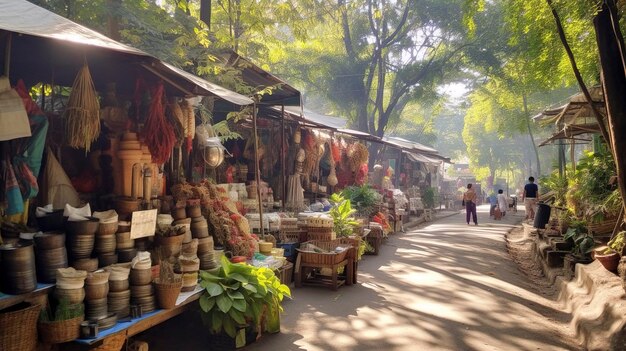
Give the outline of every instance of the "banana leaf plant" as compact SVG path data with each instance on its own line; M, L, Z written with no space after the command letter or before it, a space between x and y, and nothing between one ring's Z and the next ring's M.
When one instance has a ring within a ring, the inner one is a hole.
M336 193L331 196L330 201L333 205L329 212L329 213L333 220L334 231L338 237L346 237L353 234L355 226L359 224L354 217L354 215L357 211L352 208L351 201L343 197L342 195Z
M247 327L252 327L258 332L266 331L271 333L280 331L280 313L282 309L281 303L284 297L291 297L290 290L287 286L281 283L272 270L262 267L256 267L243 263L233 264L226 258L222 256L222 266L214 271L200 271L200 284L204 291L199 300L203 320L213 334L218 334L223 332L234 339L237 348L246 346L245 332Z

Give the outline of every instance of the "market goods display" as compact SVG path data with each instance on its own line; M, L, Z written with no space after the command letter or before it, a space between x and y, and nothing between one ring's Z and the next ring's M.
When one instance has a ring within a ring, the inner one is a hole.
M164 88L162 83L159 83L153 95L144 131L145 143L150 150L153 162L157 164L164 164L169 158L176 141L176 137L165 116L164 104L163 103Z
M56 280L56 268L68 268L68 260L67 251L65 247L65 234L61 232L48 232L44 233L39 233L34 235L35 247L36 268L38 281L44 283L54 283Z
M148 252L139 252L132 262L129 277L131 296L131 302L132 304L141 306L142 312L144 313L153 311L156 307L156 302L154 294L154 288L152 284L152 261Z
M68 145L74 148L85 148L87 153L90 149L91 143L95 141L100 133L100 107L99 102L95 88L88 66L85 64L79 72L73 84L65 112L66 124L66 134Z
M127 317L130 313L130 304L131 294L129 280L130 269L130 264L117 264L107 267L106 270L110 273L109 278L109 292L107 296L108 307L108 311L116 313L119 318Z
M10 294L21 294L30 292L36 289L37 284L36 269L35 254L32 242L20 241L16 243L6 244L0 246L0 283L1 291Z

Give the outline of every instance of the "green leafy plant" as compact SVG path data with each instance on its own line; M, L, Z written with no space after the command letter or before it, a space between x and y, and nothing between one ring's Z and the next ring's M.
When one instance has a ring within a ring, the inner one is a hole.
M341 196L350 201L351 205L361 214L365 217L368 217L372 214L378 211L377 205L382 201L382 196L375 189L368 185L364 185L362 186L350 186L346 188L341 192Z
M573 240L574 246L571 252L574 256L582 259L589 258L595 244L593 237L586 232L580 230L574 227L570 227L567 232L564 236L564 240Z
M354 228L359 223L355 220L354 215L357 211L352 208L350 200L344 198L341 194L336 193L331 196L330 201L333 205L330 210L329 213L333 220L334 230L338 237L346 237L353 234Z
M435 202L437 189L433 187L429 187L425 189L424 190L422 194L422 199L425 207L431 209L435 207Z
M280 321L279 314L282 310L281 302L285 296L291 297L290 289L285 285L281 283L272 270L262 267L256 267L245 264L231 264L226 257L222 257L222 266L213 272L205 271L200 271L200 284L204 291L199 301L204 322L210 327L210 331L215 334L223 332L234 339L237 347L245 347L245 327L252 326L258 331L276 332L280 331Z
M609 248L618 253L621 255L626 245L626 231L621 231L614 236L607 244Z

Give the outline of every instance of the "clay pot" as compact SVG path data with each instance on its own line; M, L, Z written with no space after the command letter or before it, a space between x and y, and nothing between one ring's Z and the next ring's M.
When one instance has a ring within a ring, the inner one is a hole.
M197 253L201 254L204 253L211 252L212 254L214 247L214 243L213 239L210 235L209 237L201 238L198 239L198 246Z
M118 250L123 249L130 249L134 247L134 243L135 243L134 239L131 239L130 232L118 232L116 235L116 247Z
M154 288L152 284L148 283L149 284L141 285L132 285L130 286L131 296L134 298L139 298L141 297L154 295Z
M160 236L155 236L155 243L159 248L162 258L166 258L172 256L179 256L185 236L183 235L179 235L175 236L168 237Z
M91 254L95 245L95 234L84 235L68 234L67 241L67 246L68 252L70 257L75 260L80 259L85 259L91 257Z
M128 280L113 280L109 281L109 293L116 292L122 292L128 290L130 285Z
M96 258L88 258L84 259L80 259L76 260L72 263L72 267L76 269L77 270L83 270L87 272L93 272L97 270L98 268L98 259Z
M86 220L78 221L67 221L65 225L67 233L71 235L92 235L96 233L98 229L99 225L99 218L90 217Z
M65 246L66 237L64 233L59 231L52 231L50 232L38 233L34 235L34 239L37 250L49 250L53 249L64 248Z
M195 205L187 206L186 211L186 215L191 218L202 217L201 208L202 207L199 204Z
M146 285L151 283L152 281L152 273L150 268L146 269L131 269L130 272L129 278L130 284L135 286L142 285Z
M200 216L198 221L194 219L191 223L190 227L192 234L194 238L204 238L209 236L208 224L205 218L201 217Z
M112 234L103 235L99 235L95 237L95 252L100 254L111 253L115 252L116 246L117 245L116 240L116 236L113 232ZM102 263L101 261L101 265L105 265Z
M112 253L108 254L101 254L98 256L99 264L100 267L105 267L113 264L118 263L118 254L116 253Z
M114 205L115 209L120 215L125 217L140 209L140 205L141 201L139 200L130 198L129 194L128 197L124 197L116 199Z
M109 292L110 287L108 281L101 284L91 285L86 284L84 288L85 292L85 297L87 300L106 299Z
M595 249L593 253L594 258L600 262L608 271L612 272L616 272L618 265L620 261L620 256L617 252L613 252L609 254L603 255L596 253L604 250L599 250Z
M116 233L118 229L119 224L116 220L116 222L108 223L100 223L97 234L100 235L109 235L114 234Z
M56 270L59 268L64 268L68 267L68 263L67 252L64 246L59 248L47 250L42 249L38 249L36 255L36 268L38 281L44 283L56 283Z
M35 256L32 241L20 241L16 244L7 244L0 246L0 286L3 292L10 294L22 294L30 292L36 289L37 284Z
M187 215L185 207L176 207L172 212L172 217L176 220L181 220L187 218Z
M118 263L124 263L131 262L133 258L137 255L137 250L133 248L128 248L130 249L121 249L117 251L118 257Z

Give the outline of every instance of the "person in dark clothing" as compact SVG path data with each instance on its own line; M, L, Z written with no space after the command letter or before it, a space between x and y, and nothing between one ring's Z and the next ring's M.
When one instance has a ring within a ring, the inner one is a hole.
M526 211L526 220L530 219L533 220L535 216L536 211L536 207L539 195L539 190L537 184L534 183L535 178L531 176L528 180L530 182L525 185L522 197L522 201L524 202Z
M466 211L466 221L469 226L470 220L470 216L472 216L473 221L476 226L477 224L477 215L476 211L477 195L474 189L472 189L472 184L468 184L467 187L468 190L463 194L463 199L465 203Z

